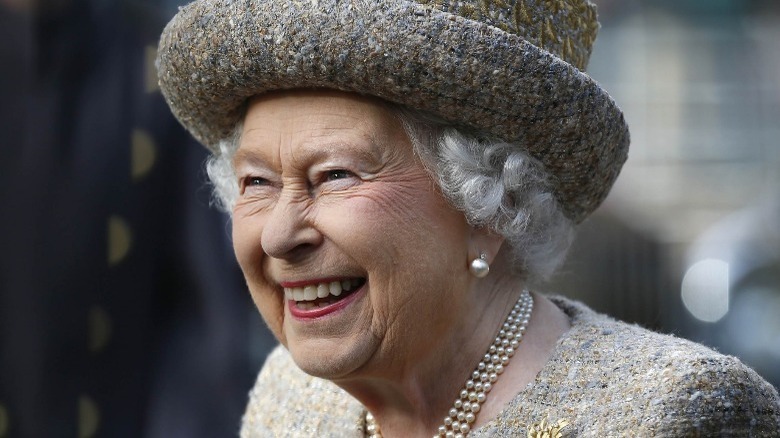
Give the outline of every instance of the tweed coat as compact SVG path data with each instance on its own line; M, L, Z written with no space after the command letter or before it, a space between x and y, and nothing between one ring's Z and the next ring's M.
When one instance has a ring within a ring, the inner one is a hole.
M469 434L474 437L542 436L527 433L529 428L535 431L549 431L561 421L570 423L561 429L563 436L602 437L645 436L741 436L780 437L780 401L777 390L739 360L686 340L660 334L598 314L580 303L563 298L551 298L569 317L572 327L559 340L549 361L529 385L522 389L497 417ZM309 376L298 369L285 349L279 347L270 355L251 392L240 437L363 437L365 410L360 403L330 382Z

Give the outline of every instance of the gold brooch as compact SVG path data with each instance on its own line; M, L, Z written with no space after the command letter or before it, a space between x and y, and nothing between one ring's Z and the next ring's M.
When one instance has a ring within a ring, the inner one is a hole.
M529 427L527 437L530 438L562 438L562 429L570 424L568 421L564 419L560 420L555 423L547 423L547 417L539 423Z

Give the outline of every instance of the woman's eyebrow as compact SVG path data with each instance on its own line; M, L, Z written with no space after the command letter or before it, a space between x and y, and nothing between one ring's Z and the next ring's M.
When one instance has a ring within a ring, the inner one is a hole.
M388 147L387 141L380 142L378 137L370 133L348 138L337 135L332 131L318 135L313 135L294 148L292 155L293 161L299 163L311 163L325 160L331 157L337 157L347 155L352 155L363 161L380 161L383 156L383 149ZM281 157L268 157L267 153L255 147L239 147L232 158L233 165L236 169L241 165L260 167L275 166Z
M235 169L241 164L247 164L255 166L263 166L268 165L266 161L256 150L248 148L239 148L236 152L233 158L233 165Z

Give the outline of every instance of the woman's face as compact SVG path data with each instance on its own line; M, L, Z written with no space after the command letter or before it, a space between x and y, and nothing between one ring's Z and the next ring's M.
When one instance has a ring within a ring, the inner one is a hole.
M310 374L333 379L352 376L377 364L399 364L430 354L430 346L448 332L461 313L468 312L467 289L470 283L467 268L472 231L465 218L445 201L419 161L400 123L378 102L359 96L335 92L300 91L265 95L250 102L234 163L241 193L233 212L233 235L235 251L253 299L275 336L289 349L297 364Z

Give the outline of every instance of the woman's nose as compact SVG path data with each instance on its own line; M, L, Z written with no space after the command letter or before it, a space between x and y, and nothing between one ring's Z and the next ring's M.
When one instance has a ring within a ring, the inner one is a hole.
M301 256L317 247L322 242L322 235L313 225L308 216L307 200L293 198L283 192L270 214L261 235L261 244L265 253L272 257L282 259L290 259Z

